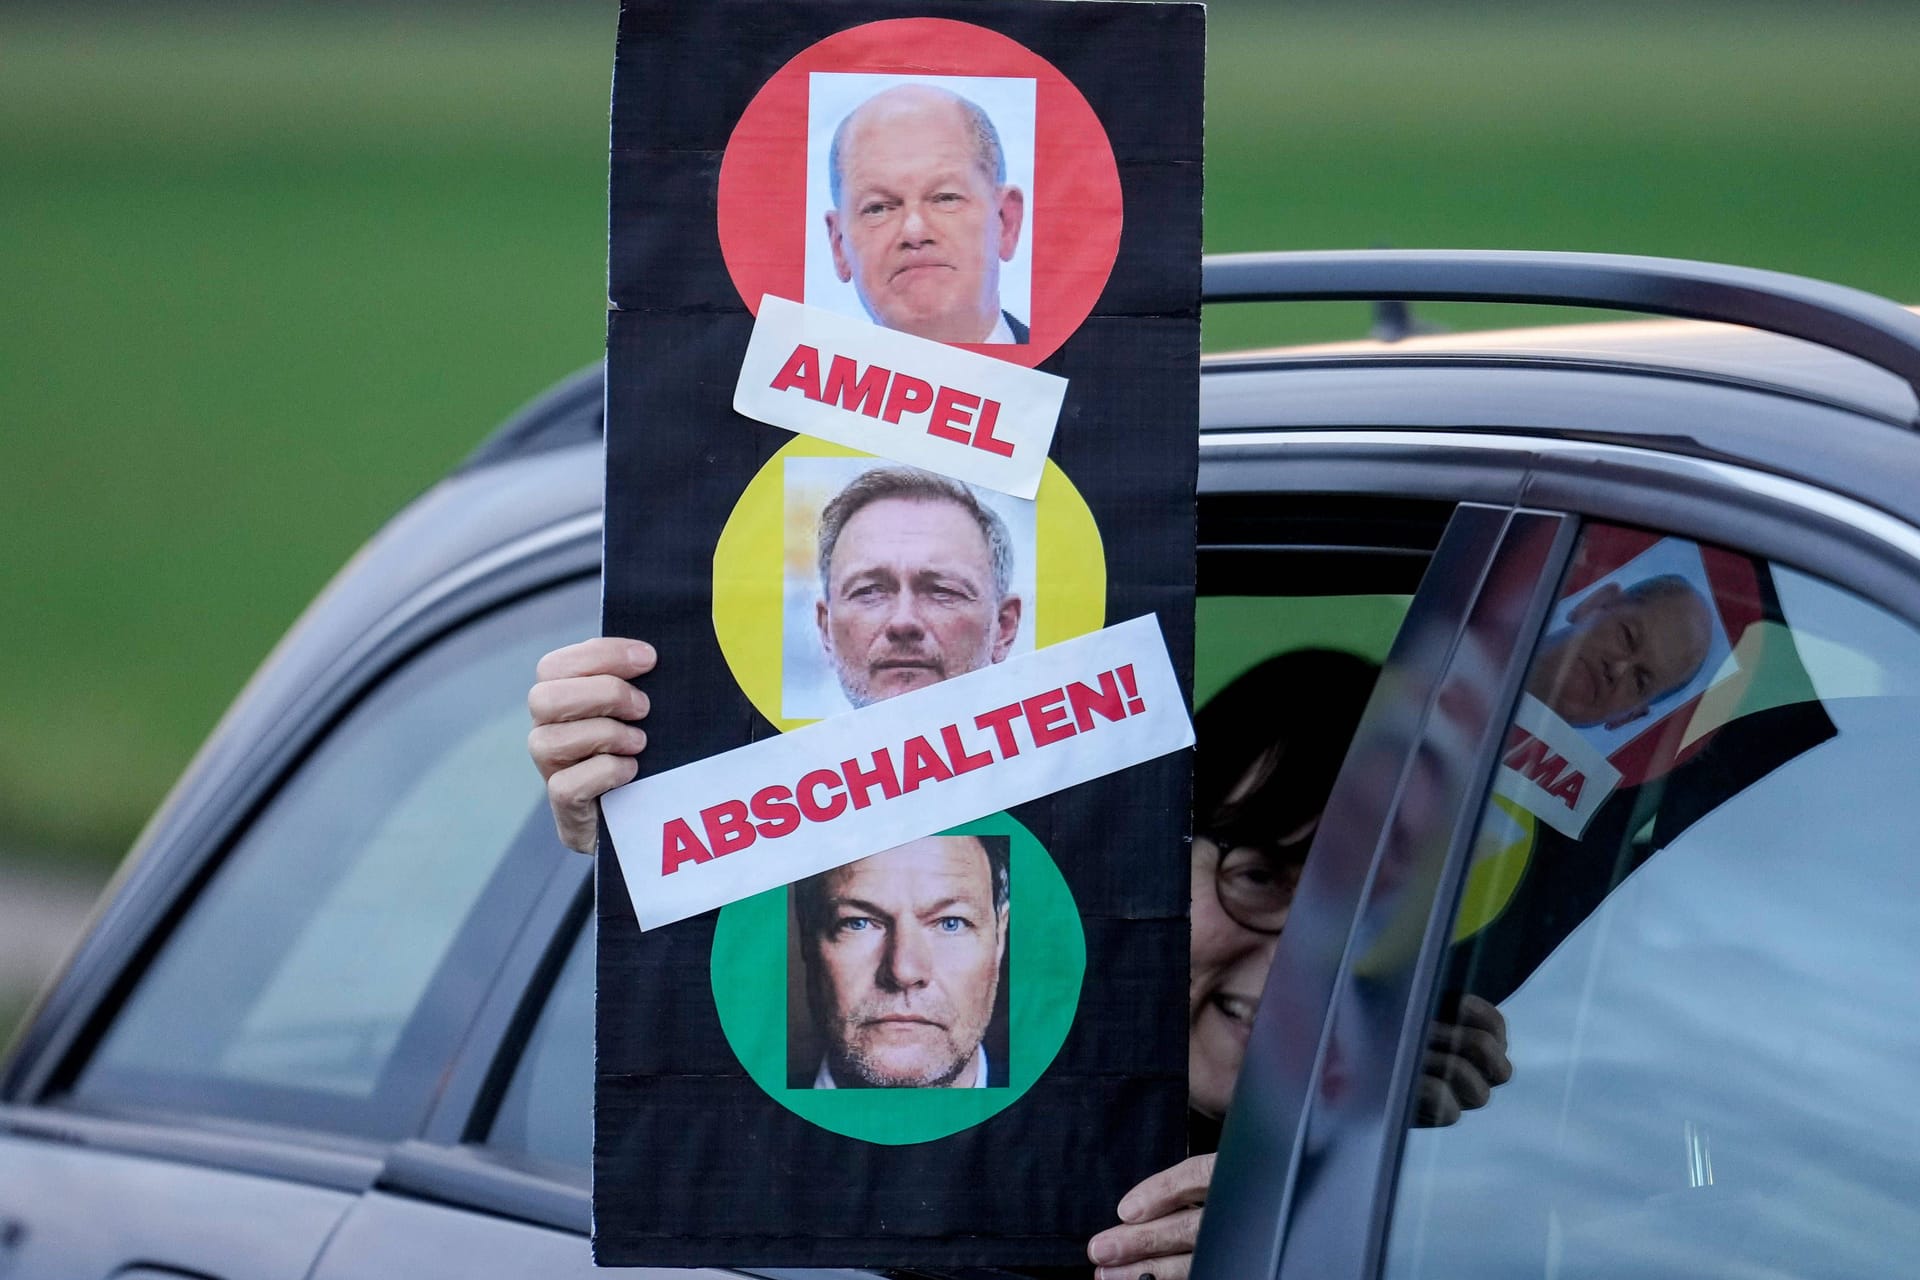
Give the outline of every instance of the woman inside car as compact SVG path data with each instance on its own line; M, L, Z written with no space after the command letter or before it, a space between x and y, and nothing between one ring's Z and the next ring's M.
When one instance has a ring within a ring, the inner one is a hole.
M1189 1024L1189 1158L1133 1187L1116 1208L1120 1222L1088 1242L1098 1280L1183 1280L1187 1276L1220 1131L1245 1051L1249 1031L1314 833L1379 669L1362 658L1330 650L1302 649L1267 659L1230 682L1196 716L1194 807L1197 828L1190 846L1191 914ZM604 637L554 651L541 660L528 702L534 721L528 749L544 777L560 838L573 849L590 852L596 839L598 795L635 777L646 733L630 722L645 718L648 699L628 681L653 669L655 654L645 643ZM1509 1077L1504 1024L1494 1006L1467 996L1454 1024L1436 1023L1419 1088L1416 1124L1448 1124L1489 1099L1490 1089Z

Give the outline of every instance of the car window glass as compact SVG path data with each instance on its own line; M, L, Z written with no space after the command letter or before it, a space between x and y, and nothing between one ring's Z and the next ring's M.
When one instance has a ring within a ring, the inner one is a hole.
M525 911L512 899L552 870L536 856L517 868L510 858L521 830L542 831L543 790L525 755L525 690L538 655L592 629L592 586L582 584L489 614L413 659L364 698L302 763L237 842L132 992L75 1087L80 1100L149 1104L332 1127L388 1138L412 1130L495 961L480 932L509 928Z
M581 927L538 1018L500 1104L488 1136L488 1145L583 1171L589 1167L592 1147L592 1047L594 1008L594 954L591 923Z
M1912 1085L1920 1040L1920 862L1914 856L1913 763L1920 758L1920 632L1864 600L1804 573L1678 539L1600 525L1586 530L1531 667L1479 833L1438 998L1441 1013L1468 993L1496 1002L1505 1019L1513 1077L1451 1126L1408 1133L1384 1271L1397 1280L1463 1276L1847 1276L1903 1274L1920 1253L1920 1129L1913 1120Z

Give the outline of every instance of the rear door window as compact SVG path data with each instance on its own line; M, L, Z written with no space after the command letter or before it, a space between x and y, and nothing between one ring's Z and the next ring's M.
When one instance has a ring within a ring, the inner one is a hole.
M1383 1274L1398 1280L1467 1276L1850 1276L1904 1274L1920 1251L1920 1129L1911 1100L1920 1047L1920 862L1915 856L1913 764L1920 759L1920 631L1871 603L1810 575L1713 546L1612 526L1587 527L1533 658L1480 826L1435 1004L1472 992L1498 1004L1506 1020L1513 1077L1451 1127L1407 1133Z

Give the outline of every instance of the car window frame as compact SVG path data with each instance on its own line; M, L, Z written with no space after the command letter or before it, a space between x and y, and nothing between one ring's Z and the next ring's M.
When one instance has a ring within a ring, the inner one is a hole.
M1415 979L1413 968L1356 978L1356 939L1380 930L1394 912L1415 910L1430 881L1402 883L1382 872L1401 844L1449 846L1493 762L1505 687L1519 682L1516 636L1540 617L1572 543L1572 521L1557 513L1487 503L1462 503L1456 511L1392 649L1329 800L1255 1019L1233 1104L1227 1114L1196 1258L1195 1275L1272 1274L1298 1247L1303 1225L1320 1263L1338 1267L1356 1178L1371 1194L1368 1120L1410 1083L1390 1068L1369 1073L1328 1063L1334 1035L1353 1036L1355 982L1382 983L1390 994L1362 993L1361 1040L1393 1046L1395 1060L1408 1050L1400 1028L1411 1001L1390 991ZM1410 773L1425 753L1455 748L1464 740L1470 757L1441 790L1441 801L1410 820ZM1324 1084L1337 1073L1358 1087L1340 1086L1344 1105L1331 1104ZM1329 1146L1347 1158L1342 1164L1317 1158ZM1309 1143L1316 1147L1312 1164L1302 1156Z
M1308 475L1372 471L1375 485L1432 496L1511 493L1517 502L1565 519L1565 548L1588 519L1640 526L1726 546L1814 574L1920 626L1920 529L1852 497L1738 463L1662 452L1644 445L1577 438L1539 428L1530 436L1507 414L1481 429L1453 425L1444 430L1389 426L1324 430L1248 429L1203 439L1203 472L1208 456L1241 487L1254 490L1290 454ZM1290 1193L1249 1194L1237 1167L1255 1163L1252 1151L1228 1164L1224 1148L1193 1273L1197 1280L1250 1275L1374 1278L1379 1276L1417 1063L1436 986L1443 940L1465 878L1469 847L1493 764L1486 753L1480 790L1452 814L1452 838L1428 907L1419 960L1404 984L1409 1000L1377 1015L1395 1025L1396 1096L1375 1118L1388 1129L1347 1187L1353 1198L1295 1199ZM1228 1119L1225 1141L1253 1131L1258 1159L1296 1171L1301 1145L1294 1130L1277 1130L1272 1114L1235 1121L1238 1104ZM1492 718L1502 730L1517 700L1519 678L1536 641L1557 571L1548 565L1539 618L1506 657L1509 691ZM1322 1063L1294 1083L1296 1110L1329 1083ZM1463 406L1434 395L1424 410L1437 418L1461 412ZM1632 413L1630 397L1585 409ZM1370 894L1358 917L1386 910L1385 902ZM1715 388L1715 400L1758 395ZM1808 419L1832 417L1833 409L1806 408ZM1288 1251L1289 1241L1314 1241L1317 1247ZM1315 1158L1338 1163L1340 1153L1318 1150Z

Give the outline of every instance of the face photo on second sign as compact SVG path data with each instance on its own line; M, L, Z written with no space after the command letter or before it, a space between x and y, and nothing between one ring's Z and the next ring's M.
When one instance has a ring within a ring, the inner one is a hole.
M795 883L789 890L788 1085L800 1089L899 1088L1003 1088L1007 1085L1009 1000L1007 938L1011 909L1008 837L1000 834L932 835Z
M868 458L796 457L785 459L781 714L795 720L820 719L1003 661L1035 648L1035 504L975 488L934 473Z
M1612 755L1673 711L1732 673L1730 643L1698 545L1682 539L1668 538L1655 542L1632 559L1555 604L1548 630L1526 680L1526 690L1606 757Z
M1029 339L1036 81L1009 77L927 76L815 72L809 79L805 303L940 342L1024 345Z

